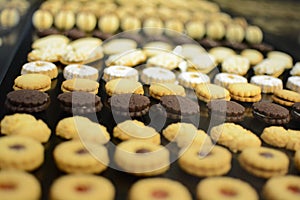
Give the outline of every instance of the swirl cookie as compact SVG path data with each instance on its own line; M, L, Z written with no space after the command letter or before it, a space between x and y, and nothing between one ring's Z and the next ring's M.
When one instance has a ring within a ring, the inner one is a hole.
M230 199L241 200L245 199L252 200L257 200L260 198L255 190L250 184L239 179L228 177L211 177L203 180L198 183L196 191L198 200L199 199L208 199L212 200L223 199Z
M225 37L227 41L236 43L240 43L244 40L245 34L244 28L241 25L237 24L233 24L235 23L228 25L226 28L226 32Z
M248 82L246 78L242 76L236 74L226 73L219 73L215 76L214 81L214 83L217 85L221 86L225 88L228 88L229 85L236 83L246 83Z
M261 89L262 93L272 93L276 90L280 90L283 89L283 84L281 79L275 77L264 75L256 75L251 77L250 83L257 85L262 88Z
M152 97L156 99L159 99L164 96L169 95L175 95L184 96L186 95L185 90L182 86L176 84L170 83L152 83L149 88L149 92Z
M236 74L243 76L247 73L250 67L250 63L248 59L239 55L234 55L229 57L225 59L224 59L221 65L222 67L222 71L224 72Z
M73 140L61 143L54 148L53 154L56 165L59 169L67 173L100 173L104 171L109 163L109 159L107 149L103 146L93 142L89 142L85 141L84 144L78 140Z
M226 100L230 100L230 94L228 90L222 87L215 84L210 84L210 83L208 84L202 84L198 85L195 89L196 94L199 100L206 102L208 102L212 100L222 99Z
M210 83L210 79L207 75L200 72L183 72L179 74L178 79L179 84L187 88L194 89L197 85L205 83Z
M98 78L98 71L97 69L87 65L75 64L70 64L65 67L63 71L63 75L65 79L80 78L95 80L99 79Z
M42 74L24 74L20 76L19 76L14 80L14 84L13 89L16 90L38 90L42 92L44 92L50 89L51 85L51 80L49 76Z
M300 77L298 76L290 76L287 81L286 84L286 88L287 88L293 91L300 93Z
M257 26L255 26L251 25L246 28L245 35L245 39L248 43L253 44L258 44L262 42L263 38L263 34L261 29Z
M156 67L150 67L143 69L141 75L141 81L144 83L149 85L153 83L174 83L176 79L176 78L175 74L171 71L167 69Z
M58 75L57 66L54 64L50 62L42 61L36 61L34 62L30 62L23 65L21 70L21 74L34 74L32 73L43 74L48 76L52 79L56 78Z
M117 146L114 156L115 163L123 170L128 173L131 173L138 176L153 176L165 173L169 168L170 161L169 155L169 151L165 147L151 143L139 140L128 140L121 143Z
M41 143L29 137L13 135L14 136L9 136L1 137L0 142L0 169L18 169L22 170L31 171L36 169L41 166L44 161L44 148Z
M289 162L287 155L282 152L281 151L265 147L249 147L251 148L247 148L242 151L238 158L240 164L245 170L254 175L258 177L267 178L286 174L288 172Z
M115 188L113 184L107 179L103 177L99 176L84 174L74 174L70 175L65 175L60 177L53 182L50 189L50 198L54 200L61 200L70 199L79 200L86 199L93 200L102 199L109 200L113 200L115 196ZM61 188L65 188L62 192Z
M93 80L88 79L74 78L73 79L69 79L62 82L61 86L61 90L64 92L70 92L79 91L88 92L93 94L97 94L98 93L99 83Z
M104 53L110 55L117 54L129 51L137 48L137 44L134 40L122 38L123 39L113 39L108 41L103 44L103 49Z
M139 94L143 95L144 93L143 87L141 83L134 80L123 78L118 78L109 81L105 84L105 88L106 92L109 96L112 96L118 94L124 94L128 93L135 94Z
M92 13L84 12L80 12L76 14L76 27L77 27L81 30L87 32L91 32L95 28L97 24L97 20L96 16Z
M288 131L288 135L289 139L287 145L286 144L286 149L294 151L300 150L300 132L299 130L295 130L290 129L286 130Z
M252 147L259 147L261 146L261 142L259 138L253 133L249 130L245 129L241 126L233 123L223 123L223 124L216 126L211 129L210 135L213 141L215 141L219 144L223 145L229 148L232 152L242 151L247 148Z
M215 20L213 21L212 21L206 24L206 34L208 38L215 40L221 40L225 35L226 30L224 24L220 21Z
M300 76L300 62L296 62L291 71L290 72L291 75L294 76Z
M300 102L300 94L296 92L289 90L284 89L282 90L278 90L274 91L272 98L272 100L276 103L280 104L281 105L290 107L293 106L294 103L299 102Z
M260 87L253 84L247 83L234 83L229 86L228 89L230 93L231 98L238 101L245 102L256 102L260 101L262 97L261 94L261 89Z
M138 181L133 184L129 191L129 195L128 200L152 199L165 199L174 200L178 199L187 200L192 200L192 197L190 193L186 187L179 182L171 179L163 178L146 178L148 179L143 179Z
M133 68L125 66L114 65L109 67L108 67L104 69L103 79L107 82L113 79L120 78L124 78L131 79L137 81L138 81L139 75L137 70Z
M264 142L273 146L282 148L286 146L289 140L289 135L287 130L282 127L278 126L270 126L272 127L267 127L265 128L260 136L261 138Z

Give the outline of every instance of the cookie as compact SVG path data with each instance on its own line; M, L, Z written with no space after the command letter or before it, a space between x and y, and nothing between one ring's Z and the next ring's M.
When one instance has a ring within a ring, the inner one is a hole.
M247 148L252 147L256 147L256 148L261 146L261 142L259 138L253 133L249 130L245 129L241 126L233 123L223 123L223 124L213 127L210 132L210 135L213 141L214 141L229 148L231 151L235 152L242 151Z
M286 144L286 149L294 151L300 150L300 132L299 130L295 130L290 129L286 130L288 131L288 135L289 139L287 145Z
M300 76L300 62L296 62L292 69L291 68L290 74L293 76Z
M137 81L138 81L139 77L138 71L135 69L131 67L115 65L113 66L111 66L104 69L103 75L103 79L107 82L113 79L120 78L124 78L131 79Z
M261 89L260 87L253 84L247 83L234 83L236 84L231 84L228 88L229 92L232 99L243 102L256 102L260 101L262 97L261 94Z
M288 54L284 52L278 51L270 51L269 53L268 51L267 58L282 60L281 61L285 62L285 69L291 69L293 66L293 58Z
M144 123L136 120L127 120L125 121L120 123L115 126L113 130L113 136L121 140L131 140L129 139L141 140L145 142L149 142L158 145L161 143L160 134L153 128L149 126L144 125Z
M36 169L41 166L44 161L44 148L41 143L29 137L13 135L14 136L6 136L0 138L0 169L17 169L21 170L32 171Z
M168 52L172 50L172 45L166 42L160 41L152 41L147 43L143 46L143 50L147 56L148 57L152 57L157 55L164 51Z
M212 176L223 175L228 173L231 168L231 162L232 156L230 152L226 149L220 146L211 146L207 148L199 148L199 146L191 146L187 149L183 149L179 152L179 156L178 163L180 168L189 174L200 177Z
M300 77L298 76L290 76L287 80L286 84L286 88L287 88L293 91L300 93Z
M49 76L42 74L24 74L20 76L19 76L14 80L14 84L13 89L16 90L38 90L43 92L49 90L51 86L51 80Z
M95 142L99 144L105 144L110 140L110 136L108 132L107 131L106 127L98 123L92 121L85 117L79 116L72 116L74 117L69 117L62 119L57 123L55 131L56 135L68 140L70 139L75 140L75 139L83 141L91 141Z
M6 115L1 121L1 133L7 135L17 135L30 137L37 140L38 141L44 143L48 141L50 137L51 133L51 131L47 125L46 123L45 123L41 120L36 120L34 116L27 114L23 114L15 113L17 114L10 115Z
M198 85L195 89L196 94L199 100L206 102L210 102L208 101L219 99L230 100L230 95L228 90L222 87L215 84L210 84L202 84Z
M113 34L114 33L118 30L120 25L120 21L117 15L113 13L106 13L99 18L98 23L98 27L102 32L107 33Z
M149 88L149 92L152 97L156 99L160 99L163 96L170 95L174 95L185 96L185 90L182 86L172 83L152 83Z
M75 200L86 199L92 200L101 199L111 200L115 198L115 188L111 181L106 178L100 176L85 174L72 174L66 175L60 177L53 182L50 188L50 199L63 200L71 198ZM61 188L65 188L62 193Z
M131 67L137 66L137 65L142 63L147 59L146 55L142 50L138 49L132 49L132 50L116 54L112 55L111 55L107 58L105 62L106 66L119 65Z
M257 75L267 75L275 77L279 77L284 71L285 69L285 63L277 59L266 58L259 63L253 67L254 73Z
M190 37L194 39L196 39L198 40L203 38L205 34L205 26L204 22L203 22L200 20L193 20L189 21L185 24L186 34Z
M288 143L289 139L288 131L282 127L280 126L271 126L265 128L260 136L263 141L268 144L273 146L282 148L286 147L287 143Z
M197 85L205 83L210 83L210 79L206 74L199 72L183 72L179 74L178 79L179 84L187 88L194 89Z
M270 178L274 176L284 175L288 172L289 162L287 155L282 152L281 151L265 147L251 147L244 149L241 153L238 158L240 165L248 172L254 175L255 176L263 178Z
M216 60L218 63L222 63L225 59L236 54L235 51L229 48L225 47L214 47L209 50L209 53L213 55L216 59Z
M296 102L298 103L293 104L291 111L291 115L294 120L299 120L300 118L300 102Z
M61 90L64 92L70 92L79 91L88 92L93 94L97 94L98 93L99 83L93 80L88 79L76 78L72 78L74 79L69 79L62 82L61 86Z
M137 94L120 94L116 95L113 95L109 100L109 104L110 104L113 115L117 115L133 117L140 117L147 114L150 108L150 101L148 97L146 96L141 95Z
M289 90L284 89L282 90L278 90L274 91L274 93L272 97L272 100L276 103L280 104L284 106L293 106L294 103L299 102L300 102L300 94L296 92Z
M146 178L148 179L143 179L136 182L132 185L129 191L128 198L128 200L152 199L168 199L173 200L178 199L191 200L192 198L191 194L190 193L186 187L179 182L171 179L163 178Z
M228 86L234 83L246 83L248 82L246 78L242 76L236 74L226 73L217 73L214 79L214 84L221 86L225 88L228 88Z
M236 74L243 76L247 73L250 67L250 63L248 59L239 55L232 55L234 56L230 56L223 60L222 65L221 63L222 71L224 72Z
M233 23L229 25L226 28L226 32L225 37L227 41L240 43L244 40L245 34L244 28L241 25Z
M13 112L17 112L34 113L41 112L47 109L50 103L50 98L48 94L37 90L29 90L26 89L22 90L18 90L9 92L6 97L5 105L9 110Z
M251 66L252 66L256 65L262 61L264 57L262 53L257 50L253 49L246 49L242 51L241 51L240 55L243 57L247 58L249 61Z
M223 199L232 199L241 200L245 199L252 200L256 200L260 199L255 189L248 183L239 179L230 177L211 177L203 180L198 183L196 190L197 198L200 199L208 199L212 200Z
M28 173L22 171L14 170L1 170L0 175L0 195L2 200L25 200L23 199L37 200L41 198L41 187L39 181L32 175Z
M276 90L279 90L283 89L283 84L281 79L275 77L264 75L256 75L251 77L250 83L257 85L260 87L261 87L261 92L264 93L272 93Z
M192 100L186 97L178 95L165 95L160 98L160 105L162 105L166 113L168 118L175 119L181 119L188 118L194 116L200 116L200 108L198 104Z
M300 169L300 150L296 151L294 158L295 165L299 171Z
M218 100L214 100L207 103L207 106L209 110L210 117L213 119L217 119L222 120L228 122L236 122L241 121L244 119L245 107L238 103L233 101Z
M300 187L299 188L300 182L300 178L297 176L292 175L288 175L286 176L282 176L274 177L268 180L263 187L262 191L263 197L267 200L271 200L290 199L299 199Z
M141 73L141 81L144 83L149 85L153 83L175 83L176 78L175 74L171 71L170 70L158 67L149 67L144 69L143 69Z
M109 96L112 96L118 94L123 94L128 93L135 94L139 94L143 95L144 93L143 87L141 83L134 80L123 78L118 78L109 81L105 84L105 88L106 92Z
M68 30L72 29L76 22L75 13L71 10L60 10L59 12L55 14L54 19L54 23L55 27L56 27L61 30Z
M54 159L57 167L62 171L69 173L100 173L104 171L109 163L109 159L107 149L103 146L93 142L89 142L85 141L84 144L79 140L70 140L72 141L62 142L56 146L53 152Z
M97 20L96 16L92 13L84 12L80 12L76 14L76 27L77 27L81 30L86 32L90 32L95 29L95 28L97 24Z
M147 60L147 65L150 66L156 66L170 70L172 70L178 67L179 67L179 65L183 60L179 55L173 52L161 52L161 53L156 55L152 57Z
M131 139L123 142L116 146L116 150L114 156L115 163L123 170L128 173L138 176L153 176L165 173L169 168L170 163L169 152L164 146L158 145L144 141Z
M87 65L75 64L70 64L65 67L63 71L63 75L65 79L80 78L95 80L98 80L98 70L95 68Z
M180 71L194 71L203 73L207 74L213 70L217 65L216 59L214 55L207 53L200 53L195 56L195 57L188 59L186 65L183 61L178 67L182 70ZM185 70L186 66L188 68Z
M263 40L263 34L262 30L257 26L251 25L249 26L247 26L245 33L245 39L248 43L253 44L260 44Z
M60 102L61 108L64 111L68 113L79 114L92 113L99 112L102 108L101 98L98 96L94 94L92 94L88 92L77 91L75 92L71 92L63 93L58 95L57 98Z
M226 30L224 25L221 21L213 20L211 21L206 24L206 36L211 39L216 40L221 40L225 35Z
M52 79L56 78L58 76L58 72L57 67L56 65L50 62L41 61L37 61L33 62L25 63L22 67L21 72L22 76L24 74L35 74L33 73L39 74L43 74L49 76L51 80Z
M33 50L34 49L41 49L50 45L53 46L60 46L67 45L70 41L66 36L58 34L53 34L55 35L51 35L41 38L40 38L34 41L31 46Z
M108 41L103 44L103 49L104 53L109 55L121 53L126 52L131 50L136 49L137 45L137 44L134 40L122 38L123 39L112 39Z

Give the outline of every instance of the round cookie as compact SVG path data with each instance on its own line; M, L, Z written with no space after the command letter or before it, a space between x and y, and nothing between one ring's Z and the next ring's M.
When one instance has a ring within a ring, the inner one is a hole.
M177 67L179 67L181 71L192 71L201 72L207 74L210 72L217 66L216 59L213 55L205 52L203 53L196 54L198 55L187 60L187 69L185 62L181 62L181 64Z
M214 81L214 83L217 85L221 86L225 88L228 88L229 85L236 83L246 83L248 82L246 78L242 76L236 74L226 73L219 73L215 76Z
M291 75L294 76L300 76L300 62L296 62L291 71L290 72Z
M174 200L178 199L187 200L192 200L192 197L190 193L186 187L179 182L171 179L163 178L146 178L148 179L143 179L138 181L133 184L129 191L129 193L128 200L138 200L142 199L146 200L155 199L165 199Z
M299 199L300 187L299 188L300 182L300 178L297 176L292 175L288 175L286 176L282 176L274 177L268 180L263 187L263 192L262 190L263 197L267 200L271 200L292 199Z
M36 61L34 62L30 62L23 65L21 70L21 74L30 74L34 73L47 75L52 79L56 78L58 75L58 73L56 65L50 62L42 61Z
M287 80L286 84L286 88L287 88L293 91L300 93L300 77L298 76L290 76Z
M260 101L262 97L261 94L261 89L260 87L253 84L247 83L234 83L229 86L228 89L230 93L231 98L242 102L256 102Z
M251 200L257 200L260 198L255 190L250 184L239 179L228 177L211 177L203 180L198 183L196 191L197 197L199 199L208 199L212 200L227 199L242 200L246 199Z
M284 62L285 62L285 68L287 69L291 69L293 66L293 58L288 54L284 52L278 51L270 51L269 53L268 51L267 57L273 59L278 59Z
M57 34L53 34L55 35L51 35L41 38L40 38L34 41L31 46L33 50L34 49L42 49L48 46L56 47L59 46L64 46L64 47L70 42L69 38L63 35Z
M187 88L194 89L197 85L205 83L210 83L210 79L206 74L199 72L183 72L179 74L178 79L179 84Z
M12 170L1 170L0 173L0 192L1 200L39 200L41 196L41 187L39 181L32 175L28 173L22 171Z
M96 143L84 141L84 145L81 140L70 140L72 141L62 142L56 146L53 152L54 159L56 164L59 169L67 173L100 173L104 171L107 167L109 163L109 159L107 149L103 146Z
M108 81L105 85L105 87L106 93L110 96L112 96L118 94L123 94L130 93L139 94L143 95L144 93L143 87L141 83L134 80L123 78L119 78Z
M124 78L131 79L137 81L138 81L139 75L137 70L131 67L123 66L113 65L115 66L111 66L104 69L103 79L107 82L113 79L120 78Z
M248 43L253 44L257 44L261 43L263 39L263 35L262 30L257 26L255 26L251 25L253 26L248 26L246 29L246 31L245 38Z
M231 56L236 54L235 51L229 48L225 47L214 47L209 50L209 53L213 55L216 59L216 60L218 63L222 63L225 59Z
M99 79L98 78L98 71L97 69L87 65L75 64L71 64L69 65L68 65L64 68L63 73L65 79L80 78L95 80Z
M179 156L178 163L181 169L190 174L196 176L200 177L207 176L215 176L220 175L227 174L231 168L231 162L232 156L230 152L226 149L220 146L208 146L207 148L202 146L202 148L197 145L195 146L191 146L187 149L183 149L179 152Z
M266 143L276 147L280 147L281 148L286 147L287 144L289 139L289 135L287 130L280 126L271 126L265 128L260 136L263 140Z
M293 104L291 111L291 115L293 119L298 120L300 119L300 102L296 102L298 103Z
M194 43L190 44L188 43L186 44L182 44L181 47L181 51L180 53L186 60L195 58L200 54L205 53L206 51L203 47L198 44L192 44Z
M234 55L229 57L225 59L224 59L221 65L222 67L222 71L224 72L236 74L243 76L247 73L250 67L250 63L248 59L239 55Z
M128 173L131 173L138 176L153 176L165 173L169 169L170 165L169 151L164 146L158 145L144 141L131 139L123 142L118 145L117 146L114 156L115 163L123 170Z
M250 83L260 86L261 88L262 93L272 93L276 90L280 90L283 89L283 84L281 79L275 77L264 75L256 75L251 77Z
M244 50L239 54L243 57L247 58L252 66L256 65L262 61L263 59L264 58L262 53L257 50L253 49L246 49Z
M284 89L282 90L278 90L274 91L274 93L272 97L272 100L276 103L280 104L284 106L293 106L294 103L299 102L300 102L300 94L296 92L289 90Z
M39 9L33 13L32 20L33 25L36 29L41 30L45 30L51 28L51 27L53 23L53 18L52 14L48 11L47 10L43 10Z
M196 94L199 100L206 102L210 102L208 101L219 99L230 100L230 95L228 90L222 87L215 84L210 84L202 84L198 85L195 89Z
M156 99L160 99L162 96L171 95L176 95L185 96L185 90L182 86L172 83L152 83L149 88L149 92L152 97Z
M140 29L141 27L141 22L139 18L135 16L126 16L125 18L121 19L121 29L124 31L136 31Z
M69 79L62 82L61 86L61 90L64 92L70 92L79 91L88 92L93 94L97 94L98 93L99 83L93 80L88 79L74 78L73 79Z
M49 90L51 86L51 80L49 76L42 74L24 74L20 76L19 76L14 80L14 84L13 89L16 90L38 90L42 92Z
M37 141L31 138L23 136L18 136L15 135L11 136L0 137L0 169L18 169L22 170L31 171L37 169L44 161L44 147Z
M171 71L167 69L156 67L150 67L143 69L141 75L141 81L144 83L149 85L153 83L174 83L176 79L176 78L175 74Z
M240 164L245 170L254 175L258 177L267 178L286 174L288 172L289 162L287 155L282 152L281 151L265 147L251 147L244 149L241 153L238 158Z
M84 174L74 174L70 175L65 175L60 177L53 182L50 189L50 199L61 200L69 199L78 200L86 199L93 200L100 200L98 199L113 200L115 197L115 188L111 181L103 177L99 176ZM62 192L61 188L65 188Z

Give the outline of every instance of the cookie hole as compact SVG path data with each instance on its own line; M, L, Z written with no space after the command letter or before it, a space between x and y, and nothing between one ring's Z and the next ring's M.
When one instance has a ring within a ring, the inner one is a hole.
M86 185L77 185L75 188L76 191L82 193L89 192L87 191L91 190L91 187Z
M237 192L233 190L227 188L225 189L221 189L220 192L223 196L232 197L236 196L237 194Z
M8 190L6 191L11 190L15 190L17 188L16 184L12 183L0 183L0 190Z
M168 197L169 196L168 192L161 190L156 190L151 193L153 194L151 194L154 199L163 199Z
M13 144L15 145L10 145L9 148L13 150L20 151L25 149L25 146L21 144Z
M274 155L271 153L267 152L263 152L259 154L261 156L267 158L273 158Z
M287 189L293 193L299 195L300 195L300 187L299 186L291 185L290 186L289 185Z
M75 152L75 153L79 155L82 155L90 153L85 149L80 149Z
M144 148L140 148L142 149L138 149L134 152L140 154L146 153L149 153L150 151L151 150Z

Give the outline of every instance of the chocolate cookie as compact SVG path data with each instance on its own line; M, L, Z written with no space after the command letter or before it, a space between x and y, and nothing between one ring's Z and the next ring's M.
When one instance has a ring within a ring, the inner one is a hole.
M243 106L236 102L232 101L219 100L215 100L207 103L207 106L209 110L209 112L212 118L216 117L219 119L223 117L227 122L235 122L242 121L244 116L245 109Z
M162 96L160 99L160 103L164 108L167 114L167 117L173 119L180 119L186 117L193 116L199 114L200 114L200 108L198 104L190 99L189 98L177 95L165 95L167 96Z
M300 119L300 102L295 103L292 107L291 114L292 118L299 121Z
M17 91L12 91L7 94L7 96L5 104L6 107L13 112L20 112L31 113L40 112L44 110L49 106L50 102L50 98L48 94L37 90L15 90Z
M89 113L98 112L101 110L102 106L101 99L99 96L92 94L88 92L66 92L68 93L63 93L58 95L58 97L57 97L61 104L61 108L65 111L69 113L78 114L82 114Z
M142 95L136 94L120 94L112 96L109 100L108 100L111 107L112 112L118 115L134 117L139 117L146 114L149 110L150 106L150 101L148 97Z
M279 125L288 123L290 119L289 110L279 105L273 103L267 102L257 102L259 103L255 103L252 105L253 113L254 117L269 124L277 124Z

